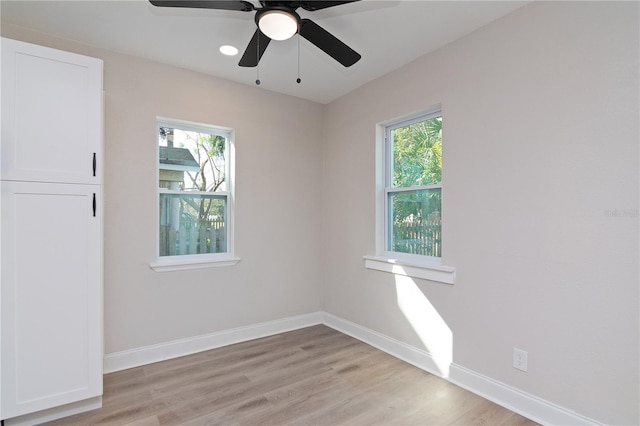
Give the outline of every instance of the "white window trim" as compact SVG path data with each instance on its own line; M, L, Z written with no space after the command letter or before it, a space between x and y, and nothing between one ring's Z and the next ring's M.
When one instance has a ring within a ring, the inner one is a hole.
M156 213L155 238L156 242L155 253L155 260L148 265L157 272L166 272L232 266L236 265L241 259L234 255L234 234L235 164L235 133L233 129L168 118L156 117L156 138L160 127L178 127L182 130L186 130L219 135L228 138L228 156L227 160L228 190L215 193L195 191L177 191L157 188L156 205L159 205L159 198L161 193L176 193L188 195L202 194L207 195L227 195L227 253L217 253L171 256L159 256L159 231L160 221L159 214ZM156 148L156 186L159 179L159 152Z
M454 267L443 265L441 258L408 254L404 253L390 252L386 249L387 245L388 226L386 218L387 200L387 178L391 166L389 162L388 145L385 140L388 126L400 127L422 119L426 116L439 114L443 111L439 105L428 110L380 123L376 127L376 164L375 168L376 184L376 207L375 234L376 254L364 256L365 268L405 276L453 285L455 281L456 272ZM442 188L442 182L436 186ZM409 189L421 189L419 187Z
M455 278L455 268L436 264L430 264L423 262L412 262L400 259L396 259L392 258L387 255L381 256L364 256L366 268L391 273L398 275L413 277L448 284L454 284Z
M216 267L233 266L237 264L241 259L237 257L230 256L226 253L222 255L208 254L173 256L160 257L154 262L150 263L150 267L157 272L165 272L200 269Z

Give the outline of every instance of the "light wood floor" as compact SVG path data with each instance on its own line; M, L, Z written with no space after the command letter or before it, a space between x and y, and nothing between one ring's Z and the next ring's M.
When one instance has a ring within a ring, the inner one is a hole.
M94 424L151 426L156 425L393 425L535 425L531 421L350 337L324 326L315 326L295 331L105 375L103 408L49 423L53 425L77 425Z

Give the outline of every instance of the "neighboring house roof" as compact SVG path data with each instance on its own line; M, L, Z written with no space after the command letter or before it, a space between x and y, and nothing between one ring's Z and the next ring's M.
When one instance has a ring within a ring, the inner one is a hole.
M164 170L191 171L200 171L200 166L196 161L189 150L185 148L165 147L160 145L159 150L159 169Z

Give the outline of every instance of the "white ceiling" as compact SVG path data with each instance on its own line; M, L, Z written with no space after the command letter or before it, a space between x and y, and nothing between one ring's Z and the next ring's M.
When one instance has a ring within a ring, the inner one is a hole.
M271 41L260 63L259 74L262 88L322 103L328 103L364 84L487 24L492 21L524 5L528 1L386 1L365 0L313 12L297 9L301 17L311 19L361 54L363 59L347 69L304 39L296 37L282 42ZM244 68L236 65L255 30L254 12L153 7L147 0L107 1L92 0L64 1L1 0L0 13L3 24L10 23L98 47L201 72L245 84L255 85L257 68ZM217 51L221 44L230 44L239 48L240 54L235 57L225 57ZM300 70L301 84L296 83L298 64L298 42L300 46Z

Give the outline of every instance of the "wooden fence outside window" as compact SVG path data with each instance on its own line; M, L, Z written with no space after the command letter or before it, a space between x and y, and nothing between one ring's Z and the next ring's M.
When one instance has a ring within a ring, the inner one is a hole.
M215 253L227 252L226 235L226 228L224 220L195 221L188 221L183 218L180 222L180 228L177 230L171 226L160 225L160 256Z
M432 215L432 217L426 218L407 218L394 224L393 229L393 251L398 252L437 257L441 257L441 219L439 215Z

